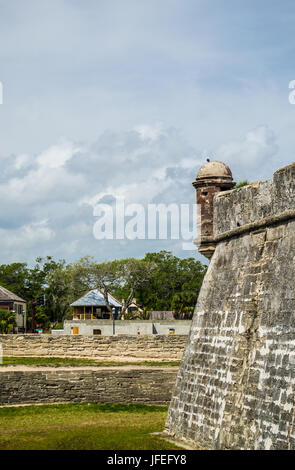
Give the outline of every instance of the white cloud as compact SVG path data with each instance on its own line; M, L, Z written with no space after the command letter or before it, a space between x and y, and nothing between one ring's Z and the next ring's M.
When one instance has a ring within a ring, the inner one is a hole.
M87 202L120 194L131 202L193 202L195 196L191 183L205 156L222 160L229 164L236 180L271 178L273 171L289 163L293 158L294 138L294 107L288 103L289 83L294 77L292 57L294 4L291 0L285 0L284 5L264 1L256 2L254 12L252 2L187 0L145 0L87 0L29 0L25 2L1 0L0 32L1 80L4 87L4 104L0 106L1 145L0 150L0 227L3 237L10 238L11 251L0 250L1 259L33 257L47 250L58 256L76 257L91 251L99 257L109 254L127 255L142 252L146 249L170 248L162 244L120 245L96 244L91 237L93 220L92 207ZM42 230L35 225L47 219L47 227L55 233L54 237L41 239ZM13 238L21 228L29 239L32 230L31 249L26 249L20 238ZM41 236L34 239L33 233Z
M164 123L157 123L154 125L150 125L144 124L136 126L135 126L134 130L139 133L141 139L144 140L149 140L154 141L158 139L160 135L165 136L166 136L165 130L163 124Z
M35 252L36 247L40 247L43 245L47 245L55 236L53 229L49 226L47 220L39 220L41 221L27 224L11 230L0 228L0 236L2 241L1 245L1 259L3 263L5 261L10 262L17 261L22 262L25 260L31 260L31 254Z
M92 211L97 202L106 202L113 203L116 198L124 198L125 204L139 203L145 206L149 203L195 203L195 192L191 185L199 168L204 162L204 154L190 146L177 129L148 124L126 132L105 132L92 144L78 145L65 139L36 155L22 154L5 159L4 175L0 188L0 233L2 238L8 241L1 246L0 257L7 260L15 258L32 260L39 255L51 254L60 258L76 259L86 254L91 254L100 259L125 256L142 255L149 249L157 249L156 242L137 241L129 242L122 245L120 241L99 242L93 238L93 226L96 220ZM266 126L259 126L245 133L244 137L223 144L214 153L214 158L224 161L229 164L236 179L248 178L253 181L272 160L278 149L274 132ZM178 250L180 245L175 241L160 242L158 248ZM146 133L142 134L143 127Z
M278 151L278 146L276 137L273 131L267 126L260 126L247 132L245 136L239 140L234 141L224 144L217 149L215 154L217 159L228 163L233 171L240 176L257 179L259 174L259 179L267 173L263 170L266 168L269 175L269 170L274 164L273 159ZM256 173L258 169L260 173Z
M30 160L30 156L26 154L19 154L15 159L14 163L14 167L16 170L20 170L24 168L29 164Z
M107 197L113 199L117 197L124 198L125 204L134 203L146 204L153 201L176 202L181 195L178 189L182 186L183 198L188 190L192 193L190 172L196 151L190 147L176 129L155 126L151 125L142 126L149 132L143 137L142 128L120 133L111 132L102 134L94 144L81 146L67 140L51 146L37 155L20 154L5 160L7 176L0 186L0 224L2 236L8 240L7 244L2 246L2 257L9 257L15 247L14 256L17 252L21 259L26 258L31 260L41 253L52 253L59 257L75 258L97 250L97 242L93 236L92 230L95 220L92 207L100 200ZM134 246L127 243L121 256L133 255ZM144 243L141 248L144 255ZM194 159L197 167L198 158Z
M45 151L38 155L36 160L40 167L51 168L57 168L61 167L77 153L82 149L71 142L64 141L57 145L54 145Z

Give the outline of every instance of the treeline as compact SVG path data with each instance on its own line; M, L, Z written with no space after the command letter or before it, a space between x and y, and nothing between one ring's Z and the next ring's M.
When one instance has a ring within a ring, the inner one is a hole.
M0 284L26 300L28 304L28 329L31 325L31 304L40 294L45 294L47 304L43 307L37 307L35 317L36 327L45 328L62 323L64 319L70 318L70 304L93 288L98 288L104 293L107 307L111 310L107 296L109 292L120 300L124 299L124 318L131 318L127 310L134 297L144 308L143 318L147 318L147 312L151 310L174 310L178 318L191 318L193 311L207 267L193 258L180 259L167 250L156 253L147 253L144 258L140 260L133 258L97 263L93 257L83 257L78 262L67 264L64 259L56 261L51 257L37 258L34 266L30 267L25 263L16 263L0 265Z

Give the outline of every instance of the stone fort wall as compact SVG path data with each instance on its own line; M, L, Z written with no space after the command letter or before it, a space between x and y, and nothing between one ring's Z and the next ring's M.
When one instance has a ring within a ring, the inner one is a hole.
M187 345L178 375L166 423L166 434L194 445L212 449L295 449L295 163L276 172L272 181L255 183L237 190L221 192L214 196L214 240L217 244L200 292Z
M186 335L151 335L127 336L73 335L43 335L31 334L21 335L0 335L0 343L2 346L4 356L31 356L40 357L44 356L59 357L93 358L103 361L144 361L148 360L157 361L176 361L181 360L188 336Z
M165 405L169 404L177 372L174 368L164 369L154 368L125 370L121 368L108 368L110 369L82 370L78 369L32 370L15 371L11 370L0 372L0 405L4 405L69 402L90 403L141 403L153 405Z

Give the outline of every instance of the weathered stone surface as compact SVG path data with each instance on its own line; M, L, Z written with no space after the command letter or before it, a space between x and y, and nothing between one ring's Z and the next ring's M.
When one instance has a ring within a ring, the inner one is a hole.
M295 449L294 405L295 387L295 219L291 217L255 230L251 229L218 242L202 287L194 315L191 331L178 376L166 424L166 433L177 438L195 442L197 446L213 449ZM268 216L280 216L281 212L295 209L295 164L275 173L274 182L256 183L238 190L218 194L214 199L214 235L236 228L237 221L241 225L256 222Z
M122 370L118 369L102 370L86 370L64 369L62 370L46 371L42 370L30 371L10 371L0 372L0 405L38 403L76 402L99 403L139 403L165 405L169 403L175 381L176 373L175 369L167 369Z
M89 358L93 358L106 361L110 360L127 361L149 360L160 361L176 361L181 360L188 336L186 335L155 335L123 336L63 335L59 336L47 335L29 335L0 335L0 341L2 344L4 356L39 356Z
M273 202L273 185L271 181L265 181L261 182L257 182L233 191L222 192L217 194L214 201L214 235L218 235L229 230L236 228L238 223L242 226L269 216L273 215L274 211Z

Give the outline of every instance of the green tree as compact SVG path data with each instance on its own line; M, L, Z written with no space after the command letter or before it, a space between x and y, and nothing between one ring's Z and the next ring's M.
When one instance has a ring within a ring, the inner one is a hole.
M0 309L0 333L2 334L6 334L12 332L14 328L15 324L15 316L13 312L8 310L9 309Z
M58 314L60 307L60 303L64 302L61 296L60 299L55 295L56 283L54 283L55 273L65 269L66 265L65 260L55 261L50 255L44 258L40 257L37 257L35 266L30 270L28 279L30 298L28 299L28 309L29 313L28 317L30 325L31 320L32 302L36 300L41 294L44 294L46 299L46 303L44 307L36 307L35 318L35 325L42 328L47 328L51 322L55 322L59 320L60 315ZM58 291L62 293L62 286Z
M90 289L97 288L101 291L104 296L106 306L111 313L112 308L109 302L109 294L117 289L120 283L120 276L119 261L116 260L112 261L108 261L101 263L97 263L92 256L91 258L87 256L82 258L72 266L72 274L73 292L77 293L79 291L81 295Z
M66 264L65 260L56 261L51 257L37 258L34 266L29 268L26 263L13 263L9 265L0 265L0 284L22 297L28 302L28 328L31 324L32 303L40 294L45 294L47 304L43 307L36 307L35 318L35 325L46 329L50 323L56 324L63 321L69 313L71 303L92 288L99 288L104 295L107 308L111 311L107 294L112 294L120 299L125 298L125 305L122 311L126 319L128 315L127 310L134 297L146 308L144 314L137 312L132 314L138 318L147 318L149 310L174 310L179 318L187 318L191 317L207 267L193 258L181 259L166 250L158 253L149 253L141 260L130 258L99 263L92 257L87 256L71 264Z
M111 312L112 308L109 302L109 295L117 289L120 282L120 270L119 261L115 260L115 261L104 262L99 264L94 264L93 269L94 286L100 290L104 296L105 303L109 311Z
M168 251L161 251L158 253L147 253L144 260L155 263L156 268L151 275L148 285L144 286L137 290L136 297L140 303L150 310L175 310L177 318L190 318L192 314L202 283L207 267L199 261L192 258L181 259L173 255Z
M0 285L10 290L19 296L27 300L29 293L30 287L29 283L29 279L30 271L26 263L12 263L6 265L4 264L0 265Z
M44 330L49 330L51 325L51 324L50 320L48 316L44 311L43 307L36 306L34 318L34 327L37 328L41 328ZM32 322L32 310L28 308L27 318L27 322L30 328L31 328Z
M47 314L50 319L50 321L54 323L61 322L65 319L70 307L70 303L74 300L75 296L72 290L72 270L68 267L58 267L48 275L47 280L47 286L45 291L46 301L46 306L45 304Z
M150 280L153 272L156 270L156 264L152 261L139 260L134 258L128 258L119 261L118 266L118 272L121 290L121 291L125 293L124 299L125 301L122 310L122 314L124 316L135 296L136 291L143 289L148 286Z

